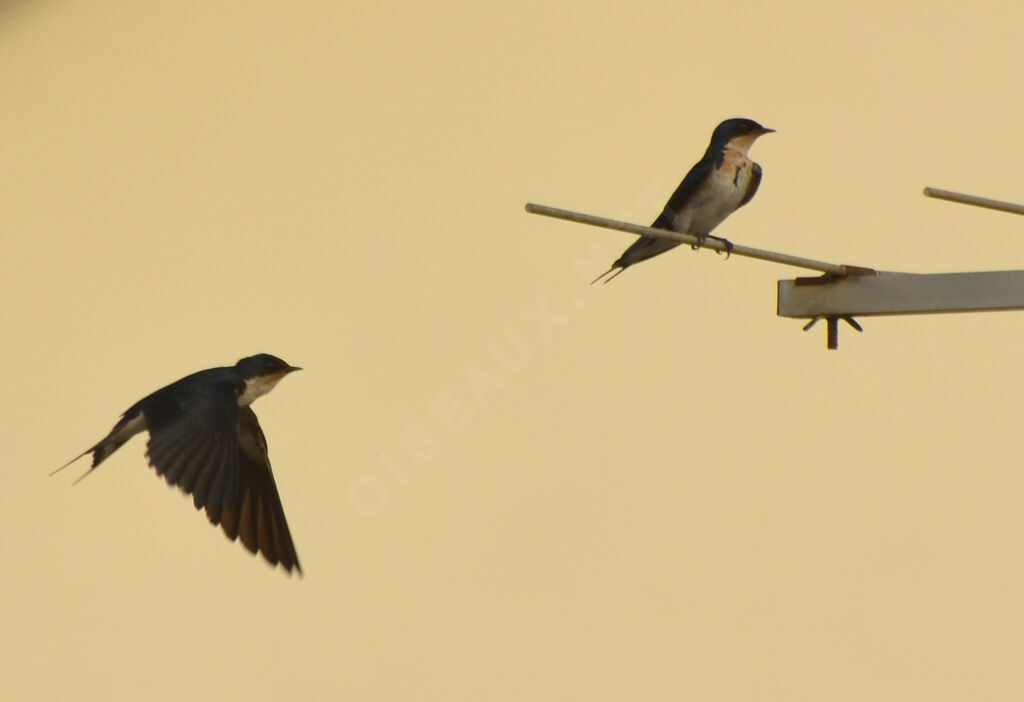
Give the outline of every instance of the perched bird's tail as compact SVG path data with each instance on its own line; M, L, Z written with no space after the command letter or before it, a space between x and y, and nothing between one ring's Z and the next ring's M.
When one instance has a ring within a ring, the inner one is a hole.
M631 265L646 260L678 246L681 242L646 236L641 236L631 245L623 253L612 265L610 269L590 283L592 284L603 278L605 284L610 281ZM611 271L617 271L609 277L605 278ZM654 226L658 226L657 220Z
M609 268L609 269L589 283L592 285L605 277L604 284L606 284L615 278L625 270L626 266L620 265L618 261ZM606 276L610 277L605 278Z

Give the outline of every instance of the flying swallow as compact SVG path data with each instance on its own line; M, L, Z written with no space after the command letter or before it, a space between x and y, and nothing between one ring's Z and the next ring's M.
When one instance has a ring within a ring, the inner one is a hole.
M713 230L733 212L751 200L757 191L762 178L762 167L748 157L747 152L758 137L775 131L746 118L732 118L724 121L715 128L704 156L692 167L670 198L662 212L650 226L693 235L703 242ZM613 273L603 281L609 282L631 265L655 256L678 246L681 242L645 236L641 236L614 262L610 268L595 279L592 284ZM726 239L711 237L723 242L729 251L732 246Z
M192 496L196 509L204 509L212 525L219 525L230 540L239 539L252 554L260 553L273 567L280 563L290 575L293 569L302 572L275 483L268 456L266 440L250 403L271 391L284 376L299 369L270 354L260 354L239 360L234 366L213 368L191 374L146 396L127 410L106 437L52 473L56 473L91 452L93 465L76 482L80 481L133 436L148 429L147 462L168 482Z

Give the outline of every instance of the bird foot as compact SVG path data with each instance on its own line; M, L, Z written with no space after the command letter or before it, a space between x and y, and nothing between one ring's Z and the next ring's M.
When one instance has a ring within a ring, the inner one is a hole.
M716 240L722 243L725 248L725 260L728 260L732 253L735 246L727 239L719 237L714 236L710 236L705 238L711 238ZM721 255L722 251L720 250L716 250L716 255Z

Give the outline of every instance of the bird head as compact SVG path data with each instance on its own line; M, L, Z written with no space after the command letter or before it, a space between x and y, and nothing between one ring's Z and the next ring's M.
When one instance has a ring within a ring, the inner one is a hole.
M767 128L753 120L745 118L730 118L720 123L714 131L711 140L711 146L721 149L728 148L733 148L745 154L758 137L776 130Z
M270 392L283 377L302 368L292 366L281 359L269 354L258 354L240 360L234 365L246 386L239 398L239 406L246 406L252 403L257 398Z

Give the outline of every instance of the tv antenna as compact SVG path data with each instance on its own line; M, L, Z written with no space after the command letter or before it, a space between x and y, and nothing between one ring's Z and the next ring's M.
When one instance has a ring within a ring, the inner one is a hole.
M803 327L805 332L822 319L826 322L827 349L837 350L839 321L844 321L858 331L863 331L855 317L1016 310L1024 310L1024 270L962 272L927 274L881 271L868 267L831 263L773 251L733 244L729 253L821 272L820 276L780 280L777 284L777 315L783 317L809 320ZM665 239L721 252L727 250L726 243L709 237L701 241L696 236L539 204L526 203L526 212L656 238ZM1024 205L1012 203L926 186L924 196L991 209L1024 215Z

